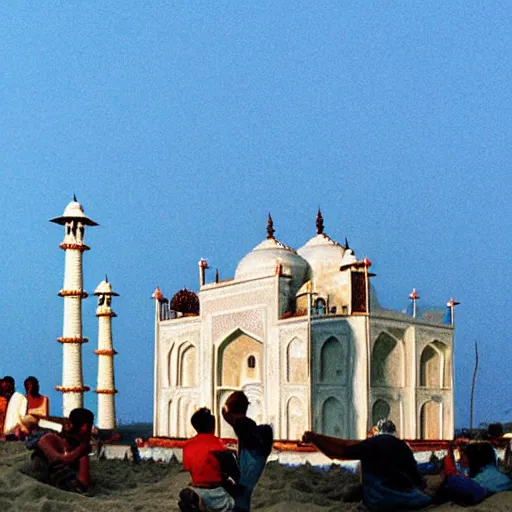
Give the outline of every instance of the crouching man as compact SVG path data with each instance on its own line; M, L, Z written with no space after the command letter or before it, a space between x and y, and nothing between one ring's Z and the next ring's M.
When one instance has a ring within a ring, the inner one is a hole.
M49 432L33 440L31 445L29 439L26 443L28 448L33 450L29 465L25 468L24 472L42 482L56 487L63 490L81 493L86 492L90 484L89 460L88 455L91 449L91 433L94 420L94 415L90 410L82 408L76 408L69 414L69 419L64 426L62 433Z
M187 442L183 449L183 466L185 470L190 472L192 484L180 492L180 500L178 504L182 512L208 511L223 512L234 510L234 499L227 491L225 487L233 468L237 467L234 454L231 458L231 468L227 467L229 463L230 453L221 439L214 434L215 428L215 417L207 407L198 410L191 416L191 423L198 434Z

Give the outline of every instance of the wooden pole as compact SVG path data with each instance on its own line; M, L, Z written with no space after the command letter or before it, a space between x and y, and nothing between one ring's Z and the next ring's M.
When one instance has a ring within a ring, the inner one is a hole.
M473 375L471 392L470 409L470 431L472 434L473 428L473 422L474 402L474 395L476 380L478 369L479 358L478 353L478 345L475 341L475 366Z

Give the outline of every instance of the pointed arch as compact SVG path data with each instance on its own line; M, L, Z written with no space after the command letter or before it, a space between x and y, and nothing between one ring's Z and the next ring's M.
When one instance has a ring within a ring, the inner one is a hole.
M390 417L391 409L389 403L382 399L377 399L372 408L372 425L376 425L380 419L386 419Z
M422 405L420 411L420 438L430 440L442 439L442 404L430 399Z
M377 338L374 344L371 357L371 385L374 387L386 386L387 387L404 387L404 357L402 344L386 332L381 332Z
M344 429L343 427L345 419L345 415L343 413L343 409L342 405L338 399L334 397L329 397L324 401L322 408L322 434L338 437L343 437L344 433Z
M179 355L179 385L182 387L196 387L196 350L195 346L191 344L187 346L184 346Z
M291 440L300 440L306 428L306 411L303 402L298 397L294 396L288 400L286 408L286 417L287 421L286 430L286 439Z
M187 420L186 415L186 411L187 401L185 397L180 397L177 402L177 413L176 415L177 427L176 431L179 438L186 438L186 428L187 428L186 424Z
M344 384L347 379L347 363L345 351L345 348L339 340L335 337L329 337L324 343L321 348L320 355L320 381L323 383Z
M451 368L448 347L440 341L434 340L425 347L422 352L420 358L419 385L423 387L432 388L442 388L449 387L451 380Z
M168 350L167 357L166 362L167 360L167 386L170 387L174 385L175 385L175 380L173 378L176 374L176 370L175 365L173 359L174 343L172 343L170 349Z
M288 344L286 352L286 362L285 366L287 374L287 382L293 384L303 384L306 380L307 372L306 363L306 350L305 343L300 339L295 337Z
M219 345L218 352L217 385L223 387L240 388L249 383L261 382L262 378L263 348L263 344L258 340L239 329L237 329L230 335ZM247 363L250 356L254 359L254 368L249 368Z

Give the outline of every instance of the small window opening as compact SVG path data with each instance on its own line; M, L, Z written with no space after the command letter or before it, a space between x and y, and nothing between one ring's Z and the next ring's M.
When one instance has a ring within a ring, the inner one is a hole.
M248 368L253 369L254 369L256 365L256 361L255 357L251 355L251 356L248 357L247 362Z

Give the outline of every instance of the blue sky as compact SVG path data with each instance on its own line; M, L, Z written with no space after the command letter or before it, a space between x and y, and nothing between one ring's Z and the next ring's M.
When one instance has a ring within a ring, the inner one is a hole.
M224 278L232 276L238 260L264 238L267 212L272 212L278 239L297 248L314 234L316 209L321 206L328 235L343 242L345 235L358 256L369 256L377 274L374 283L383 305L403 310L413 285L419 290L422 304L443 306L452 294L461 302L456 315L456 425L468 424L474 344L477 340L481 351L474 420L512 420L508 371L512 358L506 316L512 284L508 269L512 212L510 205L512 26L510 3L454 2L277 2L86 2L5 4L0 7L0 203L3 220L0 232L0 374L13 374L20 385L29 373L38 376L57 413L61 411L61 397L52 388L61 381L62 299L57 296L63 280L62 228L49 223L76 194L87 214L101 225L87 230L86 241L93 249L84 256L84 287L90 294L107 273L116 292L114 329L118 417L123 422L152 419L154 325L151 293L158 284L168 297L184 286L197 290L197 260L205 256ZM96 382L97 321L93 296L84 302L84 381L93 388ZM86 404L95 409L95 394L87 393Z

